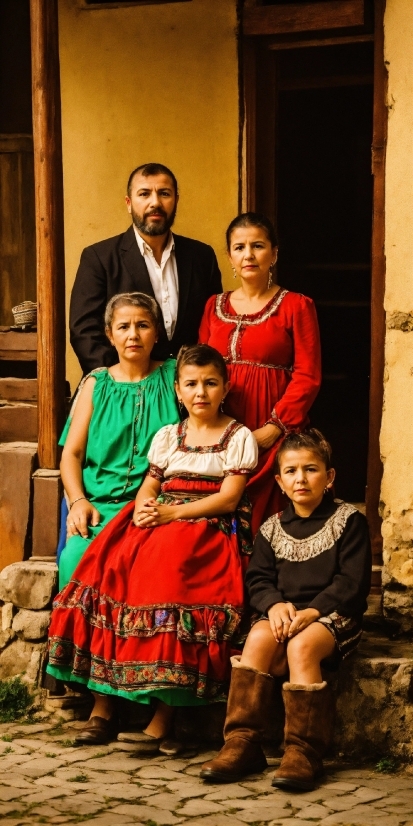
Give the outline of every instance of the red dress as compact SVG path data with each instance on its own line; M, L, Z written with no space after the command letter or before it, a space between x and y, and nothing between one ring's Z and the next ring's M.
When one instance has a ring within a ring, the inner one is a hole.
M305 296L281 288L260 312L247 315L238 315L232 306L230 292L211 297L207 302L200 328L199 340L217 349L227 362L231 387L225 401L225 412L235 417L253 431L272 421L285 433L301 430L307 423L307 414L317 395L321 382L321 356L318 323L313 301ZM267 518L285 507L286 502L274 477L274 461L282 436L274 446L260 455L256 471L250 478L247 488L253 507L252 525L254 535Z
M93 690L146 703L154 695L173 706L225 700L230 673L230 656L242 636L241 623L244 608L243 557L253 551L250 524L251 507L247 497L238 504L236 512L215 517L180 520L154 528L138 528L132 522L134 501L127 505L102 530L90 544L68 583L55 599L49 632L49 673L60 679L84 683ZM174 504L191 501L219 491L224 478L229 475L248 474L256 467L257 449L255 440L245 426L232 420L216 445L205 447L185 446L186 422L162 428L154 438L149 453L150 475L162 482L159 503Z

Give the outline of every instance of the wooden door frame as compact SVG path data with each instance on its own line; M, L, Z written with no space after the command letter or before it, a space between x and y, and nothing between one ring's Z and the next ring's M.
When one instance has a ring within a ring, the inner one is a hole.
M37 297L38 311L38 453L40 468L55 469L59 467L60 451L58 441L65 419L65 277L62 143L58 21L58 0L30 0L33 132L35 196Z
M270 145L274 146L276 139L276 90L274 52L280 49L374 41L374 90L372 156L373 194L371 278L371 356L369 410L369 434L366 497L366 510L373 550L373 563L380 566L382 558L381 518L379 514L380 491L383 468L381 460L379 443L383 403L385 324L384 300L386 263L384 249L385 227L385 163L387 128L386 88L387 74L384 62L384 13L386 0L374 0L374 33L359 29L351 33L348 28L339 33L330 30L313 35L309 33L308 20L300 31L297 21L299 13L308 14L309 6L295 5L295 15L290 30L286 29L285 15L280 14L281 28L277 29L277 7L246 8L244 15L246 24L242 41L242 94L244 106L243 139L243 156L246 163L240 165L240 192L246 193L240 199L243 210L255 210L257 205L271 217L276 219L275 169L266 167L265 182L260 158L269 157L273 166L274 149L268 151ZM266 119L264 124L259 100L264 95L266 99ZM316 4L314 6L328 6L333 4ZM260 33L254 35L254 25ZM267 29L263 22L266 14ZM356 13L356 1L352 7ZM274 42L274 34L279 35Z

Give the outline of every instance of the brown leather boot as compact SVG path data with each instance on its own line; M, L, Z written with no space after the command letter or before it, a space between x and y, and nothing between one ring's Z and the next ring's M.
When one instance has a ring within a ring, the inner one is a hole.
M203 764L200 776L205 780L220 782L231 782L236 781L249 774L263 771L268 765L260 744L262 738L274 687L274 679L269 675L241 665L238 657L233 657L231 661L233 666L224 731L225 744L215 759Z
M315 788L315 780L323 771L322 758L330 743L332 733L334 714L334 700L332 692L326 682L307 685L297 685L286 682L283 687L283 696L286 714L285 737L285 751L279 768L275 773L272 782L273 786L307 791Z

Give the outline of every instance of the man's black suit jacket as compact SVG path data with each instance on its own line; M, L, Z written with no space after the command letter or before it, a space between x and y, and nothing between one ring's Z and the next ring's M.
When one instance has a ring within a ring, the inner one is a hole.
M137 243L133 225L125 233L91 245L83 251L71 296L70 311L70 341L85 374L99 366L111 366L118 361L117 353L105 336L103 318L107 302L113 295L124 292L139 291L155 297L145 262ZM199 326L207 299L212 295L222 291L221 277L214 251L211 247L201 242L174 234L175 252L179 286L178 316L173 337L169 342L164 327L153 351L153 359L163 360L171 355L176 356L181 345L197 343Z

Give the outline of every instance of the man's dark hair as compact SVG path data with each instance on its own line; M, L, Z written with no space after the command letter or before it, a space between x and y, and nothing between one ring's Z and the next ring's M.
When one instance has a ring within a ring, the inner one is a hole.
M170 169L164 165L159 163L147 163L139 166L132 171L129 177L127 185L127 194L130 198L131 192L133 177L138 173L146 177L163 174L168 176L172 181L176 196L178 193L178 186L176 177Z
M277 246L277 239L274 227L271 221L264 214L252 212L247 212L239 215L234 219L231 222L226 232L227 249L230 251L231 237L233 231L239 228L252 227L257 227L264 230L273 248Z
M177 358L176 377L176 381L179 382L179 378L180 372L184 366L193 365L203 367L210 365L214 366L223 379L225 384L228 380L228 376L226 364L221 354L214 348L206 344L198 344L194 345L185 345L180 348Z
M283 453L289 450L307 449L317 454L324 464L328 471L331 467L332 450L329 443L321 432L314 428L308 428L300 433L293 433L287 434L281 444L276 457L275 469L278 475L280 472L280 461Z

